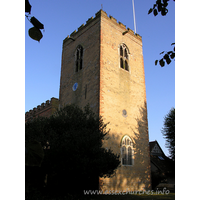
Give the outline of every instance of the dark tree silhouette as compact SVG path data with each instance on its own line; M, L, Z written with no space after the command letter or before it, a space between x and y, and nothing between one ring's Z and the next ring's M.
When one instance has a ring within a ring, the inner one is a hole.
M64 195L68 193L74 194L83 193L83 190L92 189L98 189L99 185L99 177L111 177L120 163L119 159L119 155L113 153L111 149L105 149L102 145L107 136L108 132L106 129L107 124L104 124L101 117L96 117L87 105L83 110L74 105L68 105L49 118L37 118L26 123L25 136L26 141L29 142L34 140L40 142L44 150L44 158L41 164L41 170L43 173L43 180L46 175L46 189L51 196Z
M164 137L166 140L166 147L169 149L170 157L174 162L175 160L175 108L174 108L170 110L169 113L165 116L164 121L164 127L162 129L162 133Z

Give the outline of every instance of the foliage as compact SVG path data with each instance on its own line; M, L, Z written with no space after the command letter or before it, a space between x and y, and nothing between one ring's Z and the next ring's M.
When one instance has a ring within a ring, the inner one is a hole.
M68 193L80 193L85 189L98 189L99 177L111 177L120 163L119 159L119 155L114 154L112 150L103 148L103 142L107 137L108 131L106 129L107 124L104 124L101 117L96 117L89 107L88 105L83 110L74 105L68 105L61 109L49 118L37 118L30 122L30 121L26 123L26 141L30 141L35 140L40 142L44 149L44 158L41 167L44 171L45 174L48 174L47 183L46 187L48 191L51 191L52 195Z
M29 19L30 16L28 15L31 14L31 8L32 6L30 5L29 0L25 0L25 13L30 13L27 15L25 15L29 21L33 24L33 27L29 29L29 31L28 32L30 37L35 40L39 42L43 36L40 30L40 29L44 29L44 25L40 22L39 21L39 20L34 17L34 16Z
M162 129L162 133L164 137L166 140L166 146L169 150L170 156L171 159L175 161L175 108L174 108L170 110L169 113L165 116L164 121L164 127Z
M160 55L164 53L165 53L165 54L162 59L159 60L159 63L161 67L164 67L165 66L165 62L168 64L170 64L172 59L176 58L175 57L175 46L174 47L172 51L165 52L167 51L165 51L161 52ZM157 59L155 62L155 65L157 65L158 61ZM175 44L176 43L172 43L171 45L175 45Z
M158 12L161 12L161 15L164 16L168 13L168 9L167 8L169 0L156 0L156 2L153 6L153 8L150 8L148 12L148 14L153 13L155 17L156 16L158 15ZM173 51L170 51L166 52L162 59L159 60L159 62L160 66L163 67L165 66L165 61L168 65L172 62L170 61L175 58L175 46L174 46ZM155 60L155 65L157 65L158 61L158 60ZM164 53L166 51L164 51L160 53L160 55ZM172 45L175 45L175 43L170 44ZM173 0L174 2L176 1L174 0Z
M43 159L44 158L44 154L43 149L40 143L36 141L29 141L31 142L26 142L25 145L25 165L30 166L40 166Z
M162 172L155 172L151 171L151 185L152 189L156 189L156 187L164 178Z
M153 11L154 16L157 16L159 11L160 13L161 11L161 15L164 16L168 13L168 8L167 10L168 2L170 0L157 0L155 4L154 3L153 8L150 8L148 12L148 14L152 13ZM174 1L176 0L172 0Z

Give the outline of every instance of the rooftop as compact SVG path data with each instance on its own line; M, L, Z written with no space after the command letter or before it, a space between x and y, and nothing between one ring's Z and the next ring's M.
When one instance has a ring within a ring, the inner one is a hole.
M142 38L139 34L135 33L134 32L134 31L129 28L126 28L126 25L125 25L119 21L117 23L117 20L113 17L109 15L109 18L106 12L101 9L102 10L100 10L96 13L94 19L93 17L89 18L86 22L86 24L82 24L77 30L75 30L63 40L63 44L64 43L68 40L70 39L73 40L75 39L73 37L77 35L78 32L82 30L82 29L86 27L92 22L101 16L109 20L120 27L122 27L124 30L122 34L125 35L127 33L129 33L134 36L141 40Z

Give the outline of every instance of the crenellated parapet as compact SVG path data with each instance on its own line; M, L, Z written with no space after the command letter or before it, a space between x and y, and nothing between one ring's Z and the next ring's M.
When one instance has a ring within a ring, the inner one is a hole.
M77 34L82 30L84 29L82 28L85 28L94 21L101 16L102 17L109 19L110 21L116 24L120 27L124 29L123 33L121 34L126 35L124 34L128 33L134 36L140 40L142 40L142 38L139 34L135 33L134 32L134 31L129 28L126 28L126 25L125 25L119 21L117 23L117 19L116 19L113 17L109 15L109 18L106 12L102 10L101 10L96 13L94 19L93 17L89 18L86 22L86 24L82 24L77 30L75 30L63 40L63 44L64 43L69 40L74 40L72 41L76 40L74 39Z
M59 105L59 99L52 97L51 100L47 100L46 102L41 104L36 107L35 107L31 110L29 110L29 111L25 113L25 122L29 121L28 120L38 116L49 117L58 109Z

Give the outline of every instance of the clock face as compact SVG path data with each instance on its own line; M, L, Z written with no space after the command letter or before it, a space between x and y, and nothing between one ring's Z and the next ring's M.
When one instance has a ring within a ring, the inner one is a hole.
M78 86L78 83L74 83L73 87L72 88L73 91L76 91Z

